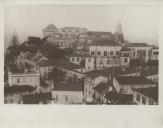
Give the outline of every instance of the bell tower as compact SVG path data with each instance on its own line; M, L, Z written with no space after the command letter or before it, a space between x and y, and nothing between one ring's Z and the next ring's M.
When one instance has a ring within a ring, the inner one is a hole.
M117 25L116 28L114 35L114 39L113 40L123 46L125 43L124 37L121 24L121 21L119 20Z

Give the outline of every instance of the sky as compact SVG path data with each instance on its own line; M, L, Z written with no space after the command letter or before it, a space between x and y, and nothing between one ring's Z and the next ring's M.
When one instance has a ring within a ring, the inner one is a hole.
M124 35L125 40L133 42L144 42L150 44L154 44L158 45L159 15L159 9L157 5L117 5L113 6L109 5L21 5L23 4L17 5L12 4L5 6L5 45L7 45L10 41L14 32L16 32L21 43L26 40L28 36L36 36L43 37L42 29L46 27L49 24L53 24L59 28L67 26L79 27L83 27L89 30L94 31L106 31L114 33L119 20L121 21L122 28Z

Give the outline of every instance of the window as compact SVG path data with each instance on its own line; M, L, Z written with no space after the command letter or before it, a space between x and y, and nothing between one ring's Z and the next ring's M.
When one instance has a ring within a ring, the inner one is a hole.
M119 51L116 51L116 55L119 55Z
M109 59L108 61L107 59L107 65L111 64L110 63Z
M68 31L71 32L71 30Z
M125 57L129 57L129 53L123 53L124 58Z
M78 31L79 30L76 30L76 34Z
M65 32L65 30L62 31Z
M142 99L142 103L145 104L146 104L146 99L143 95Z
M94 55L94 51L91 51L91 55Z
M158 52L156 51L152 53L155 55L158 55Z
M137 94L136 99L138 101L140 101L140 94Z
M79 58L77 58L77 61L79 61Z
M127 63L128 62L128 58L124 58L124 62Z
M20 83L20 79L18 77L17 82L18 83Z
M107 56L107 51L104 51L104 56Z
M91 62L91 58L90 59L89 57L88 62Z
M101 55L101 52L99 51L98 50L97 55Z
M68 97L69 96L65 95L65 101L68 101Z
M113 51L110 51L110 55L113 55Z
M72 61L74 61L74 58L72 58Z

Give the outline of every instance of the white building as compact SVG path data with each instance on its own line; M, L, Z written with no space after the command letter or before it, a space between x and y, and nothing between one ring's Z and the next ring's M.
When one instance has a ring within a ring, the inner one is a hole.
M90 55L97 57L112 57L119 56L120 54L121 46L118 44L112 41L106 40L98 40L93 43L89 45L89 51Z
M43 33L44 37L51 36L53 36L57 31L58 33L58 28L54 25L53 24L49 24L46 28L43 29Z
M31 86L35 88L39 88L40 84L40 74L36 73L10 73L9 71L8 78L9 82L9 86L18 85L18 86L27 85Z
M157 105L158 103L158 88L156 87L148 87L150 88L146 88L134 89L133 98L133 102L137 103L135 104L144 105Z
M132 52L130 51L132 50L126 47L122 47L121 51L120 62L122 66L129 66L130 61Z
M145 43L131 43L127 45L129 46L128 47L132 49L133 51L133 55L131 56L135 59L139 59L146 62L150 59L151 53L151 49L152 51L153 46L150 46Z
M154 47L152 50L151 57L150 59L153 60L159 60L159 48Z
M95 57L91 56L87 54L73 54L68 57L70 62L78 65L82 65L84 68L84 72L90 71L95 69Z
M86 28L72 27L68 27L58 28L52 24L48 25L45 29L44 27L43 32L44 37L47 37L47 41L60 47L64 48L71 47L71 45L72 43L77 41L77 43L81 43L86 42L87 38L87 30Z
M76 83L62 82L58 82L60 83L55 83L54 88L54 90L52 92L52 99L53 99L52 103L57 104L82 104L83 102L83 84L81 83Z
M155 87L156 85L155 83L148 79L142 76L115 76L113 79L113 85L118 93L125 94L133 94L133 89L145 88L150 87Z

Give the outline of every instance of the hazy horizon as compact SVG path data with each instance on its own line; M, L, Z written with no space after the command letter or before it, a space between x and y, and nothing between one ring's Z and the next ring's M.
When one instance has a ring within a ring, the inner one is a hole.
M51 23L59 28L69 26L78 27L82 27L86 28L90 31L105 31L114 33L115 31L118 20L120 20L122 25L122 29L124 34L125 40L132 42L144 42L148 44L153 44L158 45L158 41L159 19L159 6L143 6L141 5L133 6L115 5L117 6L103 5L47 5L7 5L5 8L5 47L8 44L14 32L16 32L20 41L21 42L25 41L28 36L35 36L42 37L43 35L41 30Z

